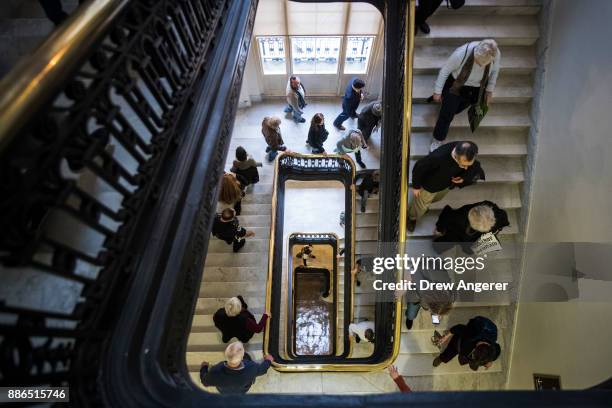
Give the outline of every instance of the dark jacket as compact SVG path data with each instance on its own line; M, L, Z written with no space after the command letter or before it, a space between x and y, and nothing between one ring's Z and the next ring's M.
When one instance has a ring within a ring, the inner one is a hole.
M347 85L343 98L342 105L344 111L348 113L352 118L357 116L356 108L357 109L361 101L362 90L356 92L353 88L353 82L359 78L352 78Z
M324 151L323 143L327 140L329 132L326 129L324 125L314 125L310 127L307 140L309 145L314 149L316 149Z
M233 172L238 176L240 176L240 180L241 185L245 186L259 182L259 175L257 167L261 163L257 163L252 157L248 157L248 159L243 161L234 160L231 170Z
M366 105L361 111L358 116L358 129L361 130L363 134L366 139L370 137L372 131L378 124L382 116L378 116L374 114L373 109L374 104L381 102L379 101L375 101Z
M252 313L248 311L248 307L242 296L238 296L242 304L242 311L237 316L229 317L223 307L217 310L213 317L214 324L222 332L222 340L226 343L234 337L244 343L246 343L252 338L255 333L260 333L265 327L268 317L265 313L258 324Z
M357 191L360 196L363 196L365 191L371 194L377 192L379 188L379 182L374 181L373 174L372 172L368 172L362 176L363 180L357 187ZM356 176L356 180L360 178L361 174Z
M200 380L204 386L215 386L220 393L225 394L245 394L254 383L257 377L266 374L271 364L268 360L258 363L245 359L243 362L243 368L238 370L234 370L227 367L223 361L211 367L203 366L200 370Z
M418 189L423 188L428 192L433 193L441 191L447 188L452 188L457 187L461 188L473 184L480 179L485 180L485 174L478 161L475 161L473 165L466 170L461 168L453 158L451 153L455 147L459 142L452 142L443 145L415 163L412 173L412 187ZM460 184L455 184L450 180L454 177L461 177L464 181Z
M468 216L469 211L476 206L486 205L492 208L495 216L496 222L490 232L496 234L509 225L508 216L506 212L495 204L489 201L484 201L476 203L465 205L457 209L452 209L449 205L445 206L440 215L436 224L436 228L443 235L435 239L436 242L460 242L473 243L486 233L473 230L470 227Z
M501 351L497 342L497 328L493 322L486 318L477 316L469 321L467 325L459 324L450 328L450 331L457 342L459 363L462 365L469 364L474 372L478 368L470 358L470 354L479 342L484 341L492 345L496 349L495 357L490 361L495 361L499 356Z
M221 214L217 214L214 220L213 225L212 231L213 235L220 239L231 242L237 234L239 229L239 221L236 217L231 221L225 222L221 220Z

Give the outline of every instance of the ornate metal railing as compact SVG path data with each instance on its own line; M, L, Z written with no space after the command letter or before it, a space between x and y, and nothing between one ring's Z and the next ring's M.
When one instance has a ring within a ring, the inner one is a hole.
M0 117L0 255L2 283L9 286L0 303L0 386L35 385L70 385L72 402L76 405L119 403L127 395L103 389L113 383L100 372L114 373L110 360L121 363L111 344L117 336L119 317L126 314L138 275L149 279L149 284L136 289L143 293L161 282L166 261L150 264L150 245L166 241L162 254L169 255L177 234L186 237L201 259L214 200L217 180L222 171L248 49L256 2L228 2L224 0L143 0L121 1L94 0L80 7L74 16L55 32L30 59L17 67L1 82ZM164 336L173 354L185 341L195 301L193 294L186 305L173 304L174 297L163 299L167 310L181 314L174 323L179 337ZM161 371L177 377L167 385L193 389L186 372L183 352L161 360ZM162 232L156 227L183 215L186 208L197 210L188 230L167 229ZM189 186L197 179L199 201L191 201ZM124 384L134 380L129 370L119 369ZM137 336L143 336L145 320L137 320ZM41 300L47 289L55 292ZM214 108L207 100L221 104Z

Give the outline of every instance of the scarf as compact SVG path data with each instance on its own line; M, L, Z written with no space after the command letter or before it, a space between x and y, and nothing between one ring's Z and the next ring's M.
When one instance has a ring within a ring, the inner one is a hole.
M453 94L459 96L461 88L463 87L470 75L473 67L474 61L474 51L473 49L462 68L458 76L455 80L449 91ZM495 62L491 61L484 69L483 76L481 82L481 89L487 84L491 65ZM468 45L466 47L466 54L467 50Z

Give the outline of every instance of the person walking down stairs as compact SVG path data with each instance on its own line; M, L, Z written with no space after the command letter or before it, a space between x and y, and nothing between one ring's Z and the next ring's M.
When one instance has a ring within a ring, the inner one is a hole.
M442 145L447 136L451 123L455 116L478 101L481 86L485 87L484 101L487 105L491 103L499 72L501 53L495 41L490 39L475 41L462 45L454 51L440 70L434 86L433 101L441 104L438 118L433 133L433 139L429 151L433 151Z
M360 149L368 147L362 134L360 130L350 130L348 135L343 138L337 142L336 149L333 151L340 154L344 154L355 153L355 160L362 169L366 167L365 163L363 163Z
M250 356L245 352L243 344L238 341L228 345L225 351L225 356L226 360L210 367L208 362L204 361L201 363L200 374L200 379L203 385L208 387L213 386L222 394L243 394L247 393L258 377L266 374L274 358L270 355L266 355L261 363L254 362Z
M278 151L285 151L287 150L282 137L280 128L281 120L277 117L273 116L271 117L264 117L262 124L262 133L267 145L266 149L267 159L270 162L274 160L278 153Z
M241 295L227 299L223 308L218 309L213 316L214 325L222 332L222 340L225 344L235 337L243 343L247 343L256 333L261 333L265 327L267 321L270 316L265 312L258 323L252 313L248 310L248 306Z
M485 178L485 174L476 158L478 151L477 145L468 141L447 143L425 157L417 161L413 168L412 175L412 187L413 193L409 201L407 230L413 233L417 222L428 210L430 205L444 198L451 189L456 187L461 188L474 184L477 180Z
M213 225L212 232L214 236L224 241L229 245L233 245L233 252L238 252L246 243L245 238L254 236L256 234L252 231L248 231L244 228L240 226L238 218L236 216L236 212L231 208L226 208L221 213L216 215Z
M233 161L233 165L231 171L243 180L244 187L255 184L259 182L259 173L257 167L262 167L262 163L258 162L248 155L246 151L242 146L238 146L235 152L237 158Z

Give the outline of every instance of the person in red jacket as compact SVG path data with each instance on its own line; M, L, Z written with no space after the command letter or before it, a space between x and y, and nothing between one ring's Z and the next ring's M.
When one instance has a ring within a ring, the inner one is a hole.
M398 387L400 392L404 393L411 392L413 391L410 388L406 383L403 377L399 374L396 366L392 365L388 368L389 373L391 377Z
M226 343L235 337L242 342L247 343L252 338L254 334L262 332L266 325L269 314L264 313L258 324L252 312L248 311L248 307L241 295L231 298L227 300L224 307L217 310L213 317L214 324L222 332L222 341Z

